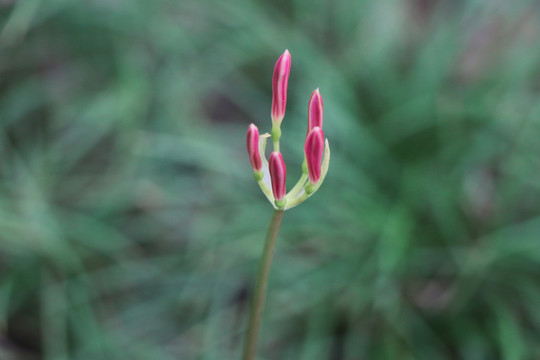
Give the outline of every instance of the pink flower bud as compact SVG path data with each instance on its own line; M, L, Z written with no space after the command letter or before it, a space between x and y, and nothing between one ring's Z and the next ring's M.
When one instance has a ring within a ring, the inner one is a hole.
M273 93L271 117L273 122L281 123L282 120L285 114L286 103L287 99L287 89L291 63L291 57L289 52L286 50L277 61L274 69L273 80Z
M324 151L324 133L320 127L316 126L310 132L306 138L304 150L305 152L309 178L311 183L316 183L320 179L321 173L321 163Z
M322 129L323 121L323 102L318 88L314 90L310 98L308 106L308 122L307 135L314 127L318 127Z
M250 124L248 128L247 135L247 147L248 153L252 167L254 171L260 171L262 168L262 162L259 150L259 133L258 128L254 124Z
M275 199L279 201L283 199L286 193L286 167L282 156L280 152L275 151L271 153L269 161L269 172L270 172L272 188Z

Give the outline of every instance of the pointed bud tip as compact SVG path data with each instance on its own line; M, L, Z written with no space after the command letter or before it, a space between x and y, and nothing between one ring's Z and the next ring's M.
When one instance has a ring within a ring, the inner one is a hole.
M281 162L283 161L283 158L281 152L277 151L272 151L270 157L270 159L274 158L278 158L275 160L277 160Z
M322 128L318 126L316 126L310 131L313 132L321 132L322 134Z
M323 102L321 94L320 96L319 87L313 91L309 100L308 107L308 126L307 131L308 135L313 128L318 126L322 128L323 122Z

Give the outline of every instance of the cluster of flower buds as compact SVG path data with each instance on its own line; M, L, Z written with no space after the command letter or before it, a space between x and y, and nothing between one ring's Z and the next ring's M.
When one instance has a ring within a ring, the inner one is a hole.
M286 210L298 205L318 190L327 174L330 157L329 141L325 139L322 128L323 124L323 104L319 89L314 90L308 103L308 122L306 138L304 146L304 161L302 165L302 174L294 187L287 194L286 189L286 166L279 148L279 142L281 135L280 126L285 114L288 82L291 64L291 57L287 49L280 57L276 63L273 76L273 93L271 117L272 121L272 129L270 134L259 135L258 129L253 123L249 126L247 134L247 148L251 164L254 172L254 176L262 190L275 209ZM269 137L273 143L273 149L268 162L265 157L266 143Z

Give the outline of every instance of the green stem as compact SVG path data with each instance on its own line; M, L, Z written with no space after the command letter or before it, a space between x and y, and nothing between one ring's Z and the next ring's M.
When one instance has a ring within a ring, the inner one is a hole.
M274 210L266 236L264 248L259 267L250 314L247 332L246 334L243 353L242 360L254 360L256 353L257 343L263 309L271 264L278 233L280 228L284 212L283 210Z
M287 195L288 200L292 200L296 198L300 192L304 187L308 178L308 174L304 173L303 173L298 181L292 189L291 189Z
M289 209L298 205L306 200L310 195L305 192L300 196L298 196L290 201L287 201L287 205L286 208Z
M273 151L277 151L278 152L280 151L279 142L281 136L281 132L280 125L276 125L276 123L273 123L271 131L271 136L273 143Z

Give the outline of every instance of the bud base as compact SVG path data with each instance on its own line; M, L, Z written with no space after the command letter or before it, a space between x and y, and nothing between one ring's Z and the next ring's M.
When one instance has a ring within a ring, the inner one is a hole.
M275 200L275 205L280 209L284 208L287 202L287 200L288 199L284 198L281 200Z

